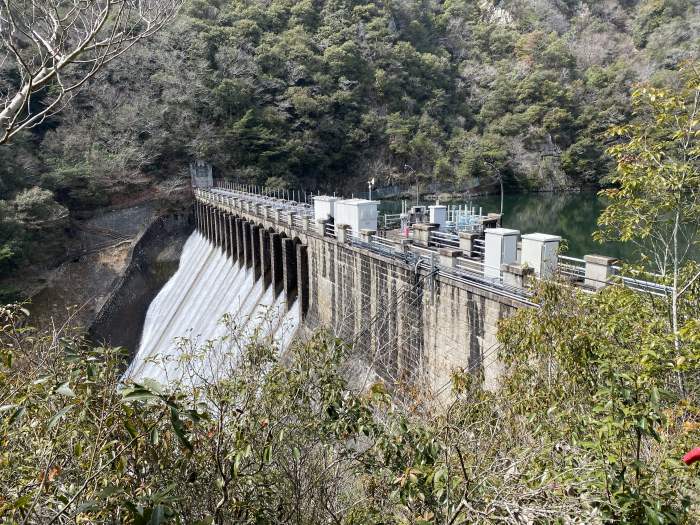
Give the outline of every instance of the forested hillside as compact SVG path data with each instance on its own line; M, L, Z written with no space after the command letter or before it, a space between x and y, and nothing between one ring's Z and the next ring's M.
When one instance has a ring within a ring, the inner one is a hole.
M699 55L700 9L698 0L586 0L421 1L281 0L192 0L168 30L132 51L100 73L63 112L0 148L0 268L16 266L31 239L41 238L35 224L43 217L88 209L168 190L186 173L187 162L196 157L210 161L220 175L272 186L355 189L374 176L380 185L428 180L484 185L502 177L511 187L526 190L571 189L598 183L609 168L601 131L630 119L628 93L635 82L674 83L674 71L683 61ZM0 65L0 84L10 81Z

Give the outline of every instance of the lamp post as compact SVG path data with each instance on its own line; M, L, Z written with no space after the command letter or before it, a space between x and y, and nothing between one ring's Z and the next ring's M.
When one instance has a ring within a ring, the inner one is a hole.
M375 179L373 177L370 181L368 181L369 195L369 199L371 202L372 198L372 188L375 183Z
M504 191L503 176L500 169L496 165L494 162L484 159L484 163L492 169L495 174L491 178L500 184L500 214L503 215L504 211Z
M409 169L410 169L412 173L416 175L416 206L420 205L419 204L419 188L418 177L415 171L412 167L407 164L404 164L404 170Z

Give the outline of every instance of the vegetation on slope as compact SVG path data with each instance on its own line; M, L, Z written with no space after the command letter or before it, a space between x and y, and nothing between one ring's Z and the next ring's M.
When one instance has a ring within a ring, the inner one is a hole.
M429 410L422 399L406 398L400 404L381 382L363 391L350 391L343 377L343 363L348 351L342 343L321 335L295 346L284 361L266 340L251 342L222 381L200 383L196 389L147 382L118 389L121 354L116 349L93 348L67 333L40 334L25 325L23 312L11 307L2 311L0 387L2 451L0 458L0 518L9 523L342 523L347 524L572 522L577 523L691 523L700 510L698 466L686 467L679 458L700 441L698 282L683 303L682 354L677 353L659 302L617 286L595 295L581 294L555 283L543 286L536 295L541 309L524 309L502 325L500 354L508 366L500 392L483 392L476 375L455 373L454 400L444 411ZM237 353L235 323L231 323L230 337L201 348L188 346L187 361L192 368L204 352ZM677 388L676 375L684 375L684 391Z
M241 0L195 0L168 31L113 63L96 77L64 112L0 149L0 199L5 200L0 226L5 265L18 264L34 245L23 230L25 222L12 213L13 201L26 189L35 186L51 191L55 200L72 211L103 206L118 197L130 196L181 179L191 158L211 160L220 175L262 185L336 189L361 187L372 176L382 184L412 184L416 179L468 186L502 179L513 187L537 189L575 188L598 183L610 168L600 134L609 127L629 121L628 92L634 82L675 83L675 70L683 60L698 55L700 16L693 0L608 0L604 1L536 0L417 2L275 0L265 3Z

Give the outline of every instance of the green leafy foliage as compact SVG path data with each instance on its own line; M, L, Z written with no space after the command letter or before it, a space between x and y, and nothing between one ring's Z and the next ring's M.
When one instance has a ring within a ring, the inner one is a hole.
M562 2L557 0L484 2L467 1L378 3L337 0L319 2L274 0L264 7L236 0L191 2L173 26L142 47L134 48L99 74L64 111L0 151L0 198L10 203L22 190L36 186L51 190L57 202L75 212L157 195L168 179L180 179L193 157L211 161L217 175L245 182L318 191L359 192L372 177L381 185L439 182L446 186L497 189L501 183L514 190L568 189L597 185L612 166L601 145L601 134L612 125L629 123L628 93L642 71L650 73L652 83L674 82L679 62L698 55L700 18L687 0L659 1ZM10 251L32 255L34 251L19 248L22 234L9 232Z
M270 523L277 522L362 524L548 522L691 523L699 508L697 468L683 466L679 457L700 439L697 372L700 362L697 316L682 330L684 356L677 356L667 322L654 299L615 285L598 294L586 294L552 281L535 290L540 308L522 309L500 326L501 357L506 366L499 392L483 391L480 377L454 371L452 395L447 405L377 382L357 391L350 388L343 375L348 363L357 358L349 347L323 334L294 346L282 360L267 339L255 339L238 354L236 324L225 318L230 333L201 347L182 339L184 376L200 378L196 386L176 380L165 386L150 380L120 385L121 350L93 348L71 333L43 334L26 325L26 312L12 306L2 310L0 386L0 424L3 448L0 457L0 518L6 522L66 520L91 522L162 523ZM235 365L205 380L196 374L198 358L211 353L237 355ZM677 373L688 373L683 391L678 390Z
M601 192L612 202L599 219L602 230L601 237L614 235L624 241L637 241L646 248L644 255L653 260L658 270L663 272L672 265L671 258L685 255L674 253L674 233L685 249L697 240L698 218L700 211L700 199L697 195L700 188L700 123L699 114L700 80L697 70L690 66L684 70L684 86L679 90L646 86L635 91L632 96L632 103L638 118L634 123L609 129L608 136L619 140L607 150L617 162L617 168L608 181L614 186ZM665 251L667 255L659 257Z
M543 437L560 441L564 432L570 453L591 462L590 479L580 480L582 493L596 492L603 497L596 504L609 521L630 523L643 522L666 523L682 522L693 495L676 484L677 476L687 475L690 492L695 483L693 476L678 463L683 451L692 448L699 437L694 422L698 412L698 385L694 377L685 391L678 391L676 377L688 357L698 367L698 346L686 347L683 359L677 356L664 306L645 296L620 287L611 287L596 295L581 294L553 282L537 292L542 309L524 310L503 323L499 336L503 343L503 355L511 370L505 386L514 395L519 392L521 397L514 410L535 422Z
M689 65L682 72L682 85L678 90L642 86L633 93L632 101L637 117L634 123L610 129L609 136L617 141L607 150L617 163L617 169L609 178L614 186L601 192L611 201L600 217L598 239L614 237L637 244L643 258L641 262L659 273L653 278L669 286L666 316L671 320L671 329L677 359L685 357L686 349L680 332L697 317L697 296L694 297L694 287L700 276L697 265L691 261L691 253L700 241L700 95L700 76L694 66ZM684 374L678 373L678 379L683 389Z
M68 222L68 210L56 202L51 191L37 187L32 187L19 192L12 201L0 200L0 271L7 275L24 261L29 260L33 262L45 261L62 253L62 248L55 244L62 234L62 230Z

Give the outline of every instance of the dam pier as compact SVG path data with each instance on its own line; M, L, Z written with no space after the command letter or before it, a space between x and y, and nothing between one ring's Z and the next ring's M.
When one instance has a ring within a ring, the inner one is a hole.
M435 395L445 390L455 369L482 375L486 388L496 387L500 370L497 336L498 321L522 307L535 307L527 283L531 279L563 275L573 284L592 292L611 282L618 270L615 259L599 256L575 259L558 254L560 237L538 233L521 235L519 231L501 228L499 215L469 216L469 225L458 232L446 221L446 206L430 207L430 214L392 232L378 231L377 202L324 196L313 197L313 204L278 198L260 190L247 191L232 184L223 182L213 187L194 187L195 228L232 261L246 267L257 282L277 296L284 291L286 310L297 309L300 320L298 334L324 327L354 346L355 352L383 380L413 384ZM643 287L651 283L629 282L630 286Z

